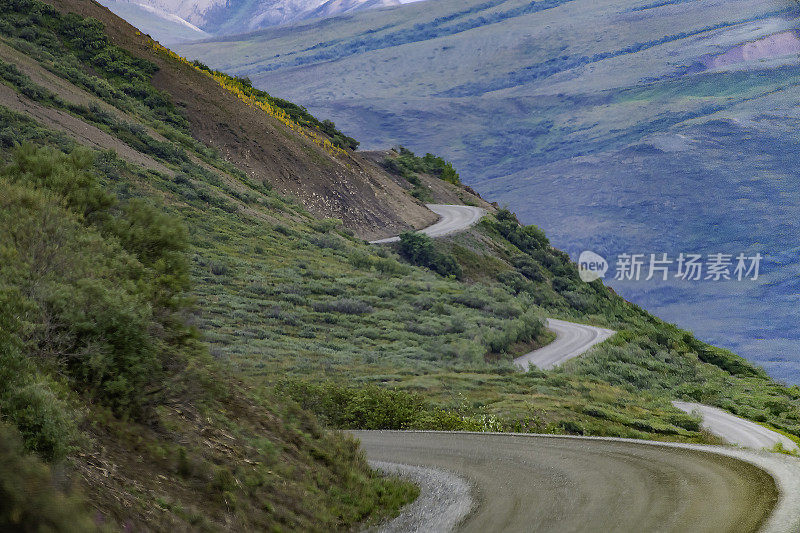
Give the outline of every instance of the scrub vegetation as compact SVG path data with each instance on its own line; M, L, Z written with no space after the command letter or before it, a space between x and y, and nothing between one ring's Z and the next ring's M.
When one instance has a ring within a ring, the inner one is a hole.
M338 130L333 122L327 119L321 121L312 115L303 107L283 99L271 96L266 92L253 87L251 80L246 77L236 77L210 68L201 62L194 60L193 65L217 78L221 79L223 83L240 91L249 97L277 108L287 114L289 118L302 127L310 128L329 137L333 145L342 149L357 150L359 142Z
M423 184L419 174L427 174L436 177L454 185L461 185L460 178L453 165L442 158L429 153L423 157L419 157L401 145L392 149L389 156L383 159L381 166L389 172L400 176L408 181L413 187L411 191L412 196L422 201L431 201L430 192Z
M499 208L467 232L437 240L406 233L397 245L370 246L337 220L313 218L300 204L276 193L268 182L256 181L196 139L180 108L153 86L154 66L111 43L99 22L65 14L37 0L2 0L1 41L33 59L70 89L57 94L7 62L1 65L4 87L48 110L78 118L159 164L145 167L114 151L83 147L70 135L0 105L0 254L4 266L0 274L0 454L5 500L15 502L0 513L0 524L59 523L67 518L100 527L212 530L345 530L389 516L417 495L414 486L372 473L355 441L337 428L402 428L563 433L711 442L696 418L672 408L670 400L682 398L714 404L800 437L800 390L779 385L741 357L706 344L623 300L599 282L583 283L567 255L553 248L540 228L521 225L510 211ZM552 339L543 327L546 316L588 322L620 331L588 354L556 370L519 372L512 359ZM32 518L29 493L54 503ZM436 159L405 155L412 166L429 163L449 173ZM66 97L76 86L91 95L88 104ZM29 483L15 483L22 471Z

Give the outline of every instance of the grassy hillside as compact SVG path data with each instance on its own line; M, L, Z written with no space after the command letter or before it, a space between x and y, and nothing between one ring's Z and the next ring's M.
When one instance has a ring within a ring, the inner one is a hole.
M453 161L465 180L488 198L509 205L524 222L542 226L556 246L577 258L583 250L593 250L613 263L618 253L651 253L762 253L766 258L758 283L611 283L619 293L660 316L690 329L706 341L730 348L765 367L774 378L800 383L800 328L794 317L796 306L800 204L798 189L797 88L800 78L797 2L742 0L720 2L583 0L530 2L526 0L438 0L323 22L313 22L180 47L180 53L250 79L273 94L307 105L312 112L328 116L370 150L400 144L418 152L432 151Z
M714 404L800 436L800 389L780 386L742 358L705 344L622 299L600 283L584 284L566 254L552 247L540 228L520 225L509 210L497 210L470 231L435 242L407 235L395 248L370 246L339 220L314 216L298 201L283 197L272 182L237 166L243 152L216 150L244 133L216 132L223 126L202 116L198 101L188 99L176 74L208 87L207 104L237 124L266 124L262 138L279 162L296 153L310 154L299 166L364 170L347 175L355 192L379 179L398 194L394 205L415 205L409 172L434 194L481 203L453 178L444 161L401 154L391 176L367 158L328 151L266 109L119 24L106 31L99 22L66 13L71 7L114 20L95 4L2 0L0 55L0 252L5 266L0 276L0 416L0 457L7 500L15 502L0 520L60 524L83 517L113 529L342 530L391 514L416 495L413 486L379 477L368 469L354 441L330 428L405 428L530 431L713 442L692 417L674 409L669 402L680 397ZM595 351L553 372L517 372L510 359L551 340L542 323L545 316L591 322L621 331ZM33 495L53 504L33 518ZM20 472L30 472L28 484L16 484Z
M63 16L42 2L3 4L3 22L15 26L7 33L35 31L34 40L8 40L65 77L63 95L74 95L73 79L96 100L86 105L68 101L32 81L11 63L0 62L4 83L42 110L63 112L105 132L159 164L163 175L127 162L114 152L83 149L67 132L49 129L29 117L1 106L0 247L4 266L0 279L0 322L2 449L4 508L0 520L8 527L71 529L111 528L203 530L338 530L391 513L416 494L412 486L382 479L369 470L353 439L322 429L313 417L270 389L242 380L210 355L197 324L201 319L193 291L197 279L191 226L177 216L182 209L160 184L188 187L199 211L233 206L248 188L260 192L255 200L307 222L314 222L300 207L269 193L188 136L181 116L168 97L150 86L151 66L106 43L98 26L73 16ZM146 128L119 120L122 116L150 121L191 149L153 138ZM222 183L232 175L212 172L215 164L233 173L240 190ZM83 496L60 496L61 488ZM99 60L101 53L115 58L110 63Z

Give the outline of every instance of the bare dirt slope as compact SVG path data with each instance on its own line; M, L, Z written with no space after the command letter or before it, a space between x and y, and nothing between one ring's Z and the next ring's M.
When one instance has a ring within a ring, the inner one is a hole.
M368 163L359 154L330 155L311 141L297 134L259 109L250 106L217 84L214 80L181 62L157 53L146 37L99 4L82 0L52 0L52 4L62 12L75 12L83 16L91 16L103 22L114 43L158 65L160 69L153 79L156 87L170 94L178 106L184 110L196 138L220 151L230 161L256 179L272 184L282 193L294 197L317 216L339 218L358 235L365 238L382 237L432 224L437 217L411 196L381 170Z
M429 190L434 204L464 204L483 208L490 212L496 210L496 205L485 200L473 189L466 185L458 186L428 174L420 173L419 177L425 187ZM380 171L382 162L387 158L397 154L391 150L359 151L359 155L370 161L374 167ZM402 177L390 173L389 174L396 183L405 189L411 189L412 185Z

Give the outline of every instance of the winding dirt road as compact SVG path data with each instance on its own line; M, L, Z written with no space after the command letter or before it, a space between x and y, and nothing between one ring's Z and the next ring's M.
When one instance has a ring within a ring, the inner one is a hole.
M547 327L556 333L556 340L541 348L514 359L514 364L526 372L531 364L543 370L550 369L584 353L593 346L605 340L613 335L616 331L597 327L554 319L547 319Z
M620 439L584 438L536 435L436 432L354 431L372 463L389 472L404 473L421 486L421 497L397 518L382 527L382 531L572 531L637 532L642 531L707 532L800 532L800 463L796 459L738 449L684 444L668 444ZM513 360L522 371L532 366L549 370L581 354L615 334L613 330L548 318L547 326L557 334L554 342ZM673 401L676 408L702 415L704 427L734 444L755 449L772 448L779 442L787 449L798 449L796 444L784 436L714 407ZM486 214L484 209L467 206L430 204L429 208L441 216L439 222L420 231L433 237L459 232L477 223ZM398 236L371 242L376 243L397 242Z
M712 433L719 436L728 442L739 446L756 449L771 449L779 443L787 450L800 450L794 441L778 433L749 420L737 416L718 408L697 403L677 401L672 401L675 407L687 413L698 413L703 419L702 426Z
M462 531L613 532L787 532L800 530L800 462L790 457L721 447L611 439L538 435L394 431L355 431L370 460L414 465L460 477L470 485L472 511L463 515L457 529ZM423 521L415 524L413 516L405 516L408 531L428 531Z
M485 209L478 207L459 205L435 204L426 204L426 207L441 217L440 219L432 225L418 231L432 237L439 237L465 230L477 223L486 213ZM400 241L399 236L370 241L371 244L380 244Z

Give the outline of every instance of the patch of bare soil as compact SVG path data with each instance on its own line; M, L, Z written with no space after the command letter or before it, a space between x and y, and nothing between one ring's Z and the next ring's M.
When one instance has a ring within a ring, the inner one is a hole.
M297 134L261 110L250 106L217 84L214 80L190 66L156 52L151 45L148 38L98 4L84 0L51 0L52 4L59 10L96 18L105 24L108 33L114 43L141 57L156 63L160 69L154 77L155 86L170 94L189 119L194 136L201 141L216 148L231 162L256 179L272 184L279 191L297 199L316 216L340 219L361 238L377 238L427 226L438 218L382 171L368 164L357 154L332 156L308 139Z
M11 110L28 115L47 128L63 132L81 144L86 146L103 150L110 149L116 151L120 158L134 164L169 175L173 172L154 159L133 149L113 136L63 111L46 107L24 97L8 86L0 84L0 104Z

